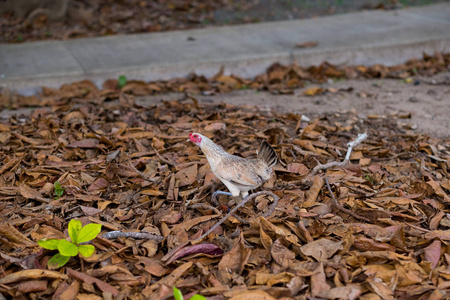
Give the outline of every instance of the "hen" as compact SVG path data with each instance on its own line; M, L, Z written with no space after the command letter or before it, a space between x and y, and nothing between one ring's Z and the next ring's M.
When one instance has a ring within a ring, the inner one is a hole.
M210 139L198 133L190 133L189 140L199 146L206 157L214 174L223 182L230 192L228 193L218 191L212 196L214 197L218 194L224 194L235 197L241 196L245 198L250 190L255 189L261 185L270 178L273 166L277 163L277 155L274 149L265 141L262 143L255 159L247 159L227 153L223 148L217 145Z

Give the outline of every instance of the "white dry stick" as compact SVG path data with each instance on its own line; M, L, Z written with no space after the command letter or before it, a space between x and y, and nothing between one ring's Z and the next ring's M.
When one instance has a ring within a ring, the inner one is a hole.
M355 140L348 143L348 149L345 158L342 162L331 162L324 164L320 164L320 163L314 167L312 171L307 177L312 176L316 174L319 170L324 170L333 167L343 167L347 165L349 163L352 150L367 138L367 133L362 133L364 134L358 134L358 136Z
M100 237L107 239L113 239L121 237L141 239L146 239L158 241L162 241L165 237L149 233L143 232L128 232L116 231L112 231L104 234Z

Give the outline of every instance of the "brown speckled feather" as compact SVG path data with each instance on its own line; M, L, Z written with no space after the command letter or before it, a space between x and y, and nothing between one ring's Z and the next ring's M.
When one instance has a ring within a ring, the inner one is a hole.
M240 195L246 196L249 190L257 188L270 178L273 166L277 163L277 156L274 150L267 142L263 142L258 152L258 157L255 159L247 159L230 154L206 137L202 136L202 139L200 147L206 156L213 172L227 187L234 196Z

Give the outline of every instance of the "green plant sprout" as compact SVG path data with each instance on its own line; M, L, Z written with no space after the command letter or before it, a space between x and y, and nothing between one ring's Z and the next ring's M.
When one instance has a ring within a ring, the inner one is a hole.
M56 196L53 198L56 200L58 199L63 195L65 188L62 188L60 182L58 181L57 180L54 184L55 191L54 191Z
M175 300L182 300L184 299L182 293L179 289L174 286L173 289L174 296ZM189 300L205 300L207 299L203 296L198 294L196 294L189 298Z
M72 242L62 239L43 239L38 241L38 244L42 247L49 250L58 250L59 252L50 259L47 264L50 269L56 269L62 267L69 261L70 257L76 256L80 254L85 257L90 257L94 252L96 248L92 245L88 245L82 244L92 240L101 232L101 225L92 223L83 227L81 221L73 219L69 223L68 230L69 236Z
M126 85L127 81L127 77L124 75L120 75L118 78L118 86L119 88L123 88Z

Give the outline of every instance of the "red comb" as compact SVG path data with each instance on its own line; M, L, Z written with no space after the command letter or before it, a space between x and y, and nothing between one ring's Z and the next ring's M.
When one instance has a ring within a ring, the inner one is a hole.
M191 137L193 133L190 133L189 137Z

